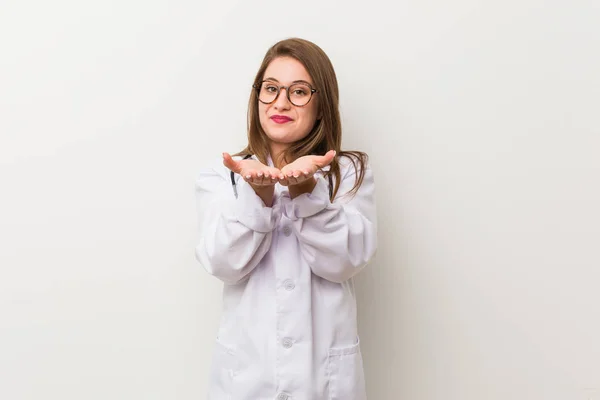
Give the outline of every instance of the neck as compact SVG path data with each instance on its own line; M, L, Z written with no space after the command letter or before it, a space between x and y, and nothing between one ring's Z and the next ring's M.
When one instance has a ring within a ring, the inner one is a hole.
M270 153L275 167L279 169L283 168L286 164L285 164L284 160L280 159L280 157L283 153L288 147L287 145L279 143L271 143L270 148Z

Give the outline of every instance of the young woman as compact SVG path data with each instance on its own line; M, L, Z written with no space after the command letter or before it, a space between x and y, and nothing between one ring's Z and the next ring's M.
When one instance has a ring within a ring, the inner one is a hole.
M196 182L197 205L200 218L200 237L195 256L208 272L224 282L222 315L213 357L209 393L209 400L366 400L363 366L357 330L357 310L353 279L373 257L377 247L376 216L373 176L365 153L341 151L342 132L338 104L338 84L332 64L321 48L309 41L295 38L278 42L268 50L255 78L248 109L248 146L232 158L227 152L212 168L202 171Z

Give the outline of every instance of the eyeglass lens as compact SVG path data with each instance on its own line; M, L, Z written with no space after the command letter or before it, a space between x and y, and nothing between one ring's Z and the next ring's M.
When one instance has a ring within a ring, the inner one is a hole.
M297 106L302 106L307 104L311 98L312 94L310 86L302 83L296 83L286 88L286 94L291 103ZM261 86L259 93L259 100L265 103L270 103L274 101L280 89L278 85L273 82L264 81Z

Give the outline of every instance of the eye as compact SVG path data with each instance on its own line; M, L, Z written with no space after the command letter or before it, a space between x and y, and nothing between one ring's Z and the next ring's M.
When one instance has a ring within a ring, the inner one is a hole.
M310 92L310 88L305 85L299 84L297 84L290 87L290 94L296 98L300 98L309 96Z
M277 86L276 86L272 84L265 84L263 88L264 88L264 90L268 92L273 93L277 92Z

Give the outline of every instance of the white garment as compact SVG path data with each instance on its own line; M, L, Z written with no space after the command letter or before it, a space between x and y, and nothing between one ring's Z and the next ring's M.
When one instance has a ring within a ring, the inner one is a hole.
M348 157L340 157L342 182L334 203L329 201L328 182L320 170L316 175L318 183L311 194L303 194L292 200L286 187L276 184L274 206L267 207L248 184L236 174L238 199L234 195L229 172L219 159L212 168L202 171L196 182L196 194L200 229L196 257L207 271L224 282L222 316L216 340L209 383L209 400L366 400L362 358L357 331L356 303L353 276L363 269L373 256L377 246L376 214L373 175L370 167L366 168L363 182L355 196L344 195L354 186L356 171Z

